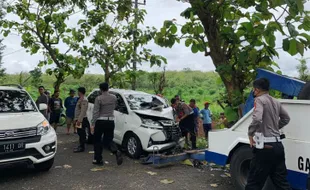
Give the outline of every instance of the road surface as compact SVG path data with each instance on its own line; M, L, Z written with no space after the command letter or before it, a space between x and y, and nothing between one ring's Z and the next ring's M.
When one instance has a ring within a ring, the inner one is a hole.
M72 152L73 148L77 145L78 136L74 134L67 136L64 132L64 128L60 128L58 133L58 151L56 156L54 165L49 172L41 173L37 173L30 168L22 167L14 167L0 168L0 185L2 190L86 190L91 189L118 190L146 190L144 189L153 190L169 190L173 189L182 190L213 190L211 189L224 190L233 189L230 178L226 176L224 171L214 171L206 167L202 170L189 166L181 164L176 164L172 166L161 168L155 168L149 165L143 165L136 161L124 156L124 164L120 166L116 165L115 157L105 150L103 154L104 158L108 163L97 171L91 171L98 168L92 165L93 154L88 152L93 150L92 146L88 145L85 152L76 154ZM167 184L160 182L165 179L168 182L173 182Z

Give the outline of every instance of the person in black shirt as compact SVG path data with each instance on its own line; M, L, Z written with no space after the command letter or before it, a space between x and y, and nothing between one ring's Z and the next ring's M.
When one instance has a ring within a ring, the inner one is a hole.
M50 113L51 111L50 119L50 123L56 131L57 127L58 127L60 118L63 108L63 104L62 100L59 96L59 91L55 91L54 95L53 96L50 100Z

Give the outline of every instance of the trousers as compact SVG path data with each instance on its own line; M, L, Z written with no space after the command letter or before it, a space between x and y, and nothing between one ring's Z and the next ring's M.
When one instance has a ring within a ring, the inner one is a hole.
M115 154L116 153L118 149L116 145L113 140L114 136L114 133L115 125L114 121L102 120L97 120L95 124L94 135L94 158L96 161L100 161L102 160L102 156L103 146L106 146L111 152Z
M194 114L190 114L192 115L189 115L180 122L179 124L182 134L183 137L187 137L188 132L190 134L190 138L192 145L192 149L196 149L197 148L196 143L196 136L195 127L196 127L195 123L195 119Z
M245 190L260 190L263 188L266 181L269 176L277 190L292 190L286 178L287 174L287 170L285 162L285 157L284 148L281 142L277 142L275 143L265 143L265 149L258 149L254 148L253 151L254 156L251 161L250 170L246 185Z
M79 140L80 146L81 148L85 148L86 136L86 129L89 129L90 127L89 121L88 121L87 117L85 117L82 122L82 128L77 128L77 132L79 136Z

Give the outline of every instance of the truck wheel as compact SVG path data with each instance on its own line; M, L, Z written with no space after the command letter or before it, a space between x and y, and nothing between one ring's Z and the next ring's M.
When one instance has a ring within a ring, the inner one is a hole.
M310 100L310 82L307 82L302 89L298 95L298 96L297 98L301 100Z
M44 172L49 171L51 167L52 167L54 162L54 158L53 158L49 160L38 164L34 164L35 171L36 170L39 172Z
M140 140L135 134L130 134L126 139L125 148L126 146L126 151L129 157L136 159L139 159L142 153L142 148Z
M247 182L247 178L249 173L250 167L250 163L253 155L252 152L251 148L248 146L241 146L241 147L237 149L234 153L232 157L230 166L231 176L234 184L237 190L244 190ZM271 180L268 178L263 189L264 190L275 190L275 188Z

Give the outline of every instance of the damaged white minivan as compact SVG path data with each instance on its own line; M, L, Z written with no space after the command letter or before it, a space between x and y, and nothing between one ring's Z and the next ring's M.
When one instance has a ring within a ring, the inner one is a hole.
M168 104L166 100L158 96L138 91L115 89L110 89L109 92L117 97L117 105L115 111L115 121L114 142L124 147L128 155L133 158L139 158L143 152L160 152L174 148L184 142L184 138L181 138L181 133L178 124L175 122L172 108ZM96 89L88 95L89 106L87 114L89 120L91 120L92 116L95 98L100 95L100 90Z

